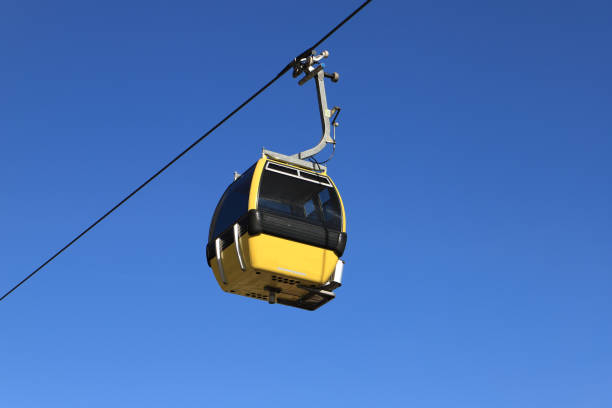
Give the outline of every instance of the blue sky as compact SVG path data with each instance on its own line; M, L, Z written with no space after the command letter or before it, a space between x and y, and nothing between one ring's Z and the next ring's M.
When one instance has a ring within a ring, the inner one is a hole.
M608 2L518 1L510 3L475 1L374 2L323 46L332 53L326 67L341 74L340 83L328 85L329 104L342 106L336 156L328 167L346 204L348 237L344 282L334 301L312 313L222 293L203 257L211 213L234 172L244 170L258 158L262 147L291 154L313 145L321 135L313 84L300 88L289 74L0 305L0 395L6 407L211 406L280 405L305 406L490 407L606 407L612 405L611 248L612 59L610 52L612 9ZM258 88L359 4L355 1L263 2L128 1L52 2L4 0L0 6L0 285L7 290Z

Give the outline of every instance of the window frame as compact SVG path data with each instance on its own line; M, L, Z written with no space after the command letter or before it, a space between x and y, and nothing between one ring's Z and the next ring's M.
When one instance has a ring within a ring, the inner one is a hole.
M307 171L292 167L283 165L272 161L267 161L263 171L267 170L299 179L310 182L327 186L335 189L329 178L326 176ZM297 175L288 172L284 172L278 169L270 168L270 164L281 167L286 168L293 171L297 171ZM313 180L312 178L304 177L303 178L302 173L308 174L324 180L324 182Z

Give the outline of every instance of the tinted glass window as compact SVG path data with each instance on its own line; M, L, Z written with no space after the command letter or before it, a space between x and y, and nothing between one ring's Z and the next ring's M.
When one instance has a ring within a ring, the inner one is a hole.
M242 216L248 212L248 203L250 188L254 167L252 167L227 188L218 206L213 219L211 227L212 234L210 238L215 238L226 229L236 222Z
M268 163L267 168L281 171L282 172L292 174L297 176L299 172L295 169L286 166L282 166L272 163Z
M259 192L258 209L298 219L339 231L342 225L340 205L337 193L334 189L316 182L305 180L271 171L265 170L263 174Z
M315 181L326 184L328 184L328 180L326 178L310 173L302 171L300 174L302 177Z

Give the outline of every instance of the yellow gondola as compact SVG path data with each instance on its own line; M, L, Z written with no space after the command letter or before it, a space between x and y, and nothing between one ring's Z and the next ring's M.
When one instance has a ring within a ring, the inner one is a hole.
M332 180L324 173L317 173L264 157L258 161L227 188L216 209L211 224L207 249L207 259L221 288L227 292L297 307L313 310L332 299L334 295L331 291L340 285L342 262L339 258L343 253L346 243L346 231L344 210L340 196Z
M332 125L337 126L335 120L340 110L339 106L328 110L325 92L324 77L337 83L338 73L326 74L319 61L330 54L325 51L295 62L294 77L304 73L299 85L315 77L323 132L320 143L312 149L290 156L264 150L263 157L240 176L236 175L234 182L227 188L216 208L211 223L206 252L206 257L221 288L227 292L310 310L314 310L335 297L333 290L340 286L344 263L341 259L347 240L344 208L337 188L320 163L303 160L314 156L328 144L335 144L335 139L330 136L330 118L335 113Z

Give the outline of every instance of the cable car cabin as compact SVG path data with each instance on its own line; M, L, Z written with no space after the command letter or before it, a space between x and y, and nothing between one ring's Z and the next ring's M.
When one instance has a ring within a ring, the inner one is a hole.
M327 175L280 162L265 157L259 160L228 187L217 206L212 219L206 252L207 260L219 284L224 291L276 303L313 310L334 298L333 290L340 286L344 261L339 260L344 251L347 239L344 208L336 187Z

